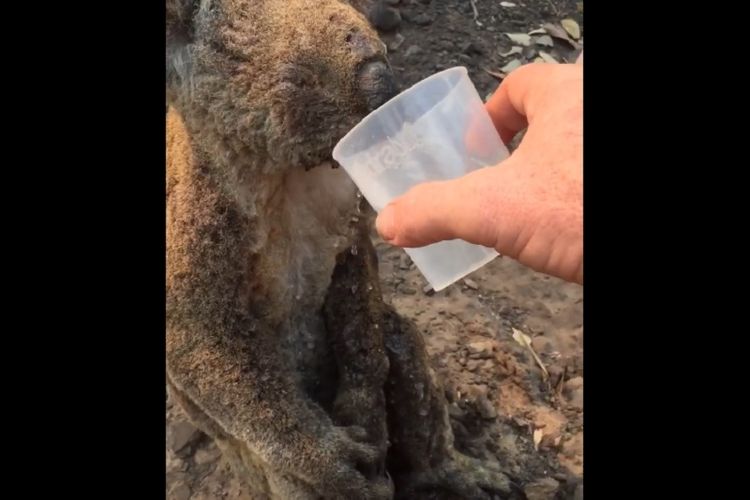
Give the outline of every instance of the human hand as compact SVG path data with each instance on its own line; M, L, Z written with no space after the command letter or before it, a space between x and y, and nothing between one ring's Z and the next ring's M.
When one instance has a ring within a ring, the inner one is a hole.
M510 157L496 166L475 171L455 180L427 183L417 186L387 206L378 216L376 226L382 237L391 244L404 247L418 247L444 240L459 238L469 242L491 247L535 270L583 284L583 64L530 64L510 73L487 103L486 107L502 139L506 144L521 130L528 128L519 146Z

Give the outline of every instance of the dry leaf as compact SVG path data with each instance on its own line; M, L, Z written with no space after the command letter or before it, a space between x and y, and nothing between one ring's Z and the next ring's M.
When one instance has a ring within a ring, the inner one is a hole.
M549 373L548 371L534 350L531 345L531 338L526 335L520 331L512 327L513 333L513 339L520 344L528 349L534 359L539 366L542 371L543 375L543 380L547 381L549 378Z
M545 34L547 33L545 29L543 28L539 28L527 33L530 35L534 35Z
M522 48L518 46L513 46L509 51L504 53L500 53L501 58L502 57L507 57L514 54L518 54L522 52Z
M544 61L544 62L551 63L558 63L558 62L554 57L547 53L540 50L539 55Z
M516 69L522 66L522 62L518 59L513 59L499 70L507 74Z
M533 440L535 449L538 450L539 445L541 442L544 434L542 429L535 429L533 433Z
M527 46L530 44L531 38L528 34L522 33L506 33L509 39L515 43L525 46Z
M511 2L502 1L500 4L502 7L511 8L516 6L516 4Z
M533 63L543 63L546 61L540 57L536 57L533 61Z
M520 331L512 327L513 333L512 338L523 347L530 347L531 342L531 338L527 335Z
M552 39L549 35L544 35L534 39L534 43L537 45L541 45L549 47L553 47L554 43Z
M562 28L556 25L549 23L547 23L543 26L547 33L553 37L567 42L577 49L580 45L570 38L567 32Z
M561 21L562 26L569 35L574 39L579 39L581 34L580 32L580 28L578 24L575 20L569 18Z

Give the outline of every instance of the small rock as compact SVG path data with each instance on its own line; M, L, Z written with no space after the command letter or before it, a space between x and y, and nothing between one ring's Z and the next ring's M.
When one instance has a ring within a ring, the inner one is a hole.
M221 451L214 444L210 447L206 448L202 448L196 451L194 458L196 464L199 465L204 465L204 464L216 461L221 455Z
M391 51L397 51L400 46L402 45L405 40L405 37L399 33L397 33L388 45L388 50Z
M191 493L189 486L183 482L176 482L169 491L168 496L168 500L189 500Z
M421 13L414 17L412 20L413 23L420 26L426 26L430 24L434 21L434 18L430 15L426 13Z
M555 479L549 478L543 478L527 485L524 489L524 493L526 494L527 500L553 500L559 487L559 483Z
M401 292L408 295L415 295L417 292L417 290L411 287L406 286L402 286L400 289Z
M551 341L547 338L543 336L537 336L532 338L531 342L531 346L537 354L545 353L551 350Z
M200 431L193 426L190 422L182 421L171 426L167 441L169 448L176 453L178 453L189 445L200 436Z
M472 372L476 371L480 364L481 364L481 360L471 359L467 362L466 367L467 371Z
M387 6L385 3L377 2L370 11L369 18L374 27L381 31L386 32L394 31L401 23L401 15L398 10Z
M411 264L411 260L407 254L403 254L400 259L399 268L402 270L409 270ZM408 58L408 53L411 48L411 46L407 51L406 57L407 56Z
M476 282L469 278L465 278L467 279L464 279L464 284L469 288L473 290L477 290L478 289L478 285Z
M577 376L572 378L565 382L564 386L565 390L570 391L571 392L583 387L583 377Z
M462 44L461 49L462 52L468 55L480 55L484 53L483 49L474 43L469 41Z
M489 401L487 397L482 394L477 400L477 409L481 417L485 419L490 420L497 418L497 412L493 404Z
M405 54L405 58L410 58L422 52L422 50L420 46L416 45L412 45L406 50Z
M422 288L423 293L428 296L431 296L435 294L435 290L433 289L432 285L428 284Z
M477 358L481 359L492 355L492 353L496 345L495 341L487 339L488 340L479 340L473 341L467 344L467 347L470 354L487 355Z
M168 472L184 471L184 460L178 456L172 453L167 453L166 463L166 467Z

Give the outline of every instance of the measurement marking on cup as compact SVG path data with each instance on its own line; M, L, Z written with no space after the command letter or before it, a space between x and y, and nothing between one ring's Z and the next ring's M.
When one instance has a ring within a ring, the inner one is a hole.
M415 152L420 151L434 155L443 147L436 142L427 140L414 128L412 124L405 124L399 133L397 139L392 137L387 137L385 142L378 147L376 152L372 154L373 158L364 158L363 164L366 164L371 173L375 175L379 175L388 170L394 170L408 166L407 157ZM428 151L429 147L433 151Z

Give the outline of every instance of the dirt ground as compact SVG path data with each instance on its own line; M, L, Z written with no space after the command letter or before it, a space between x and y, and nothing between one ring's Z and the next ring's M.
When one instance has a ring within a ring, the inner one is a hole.
M390 247L376 239L384 297L404 316L415 321L425 338L433 366L445 385L458 449L470 455L498 460L513 479L521 483L528 500L583 499L583 366L582 287L530 271L507 258L499 258L462 281L436 294L425 290L426 282L402 250ZM499 73L511 60L532 64L541 51L560 62L573 61L582 47L582 37L574 45L555 37L535 45L536 34L528 47L512 42L505 33L529 33L548 22L560 26L561 19L574 19L582 29L582 2L551 0L514 1L476 0L477 20L470 0L390 0L402 18L395 30L381 34L389 49L390 61L403 89L436 71L458 65L466 66L482 98L496 89L499 79L484 70ZM180 410L167 400L166 490L169 499L250 499L212 441L189 424ZM515 330L530 337L530 349L512 338ZM533 352L547 371L545 375Z

